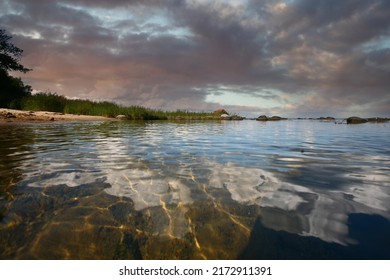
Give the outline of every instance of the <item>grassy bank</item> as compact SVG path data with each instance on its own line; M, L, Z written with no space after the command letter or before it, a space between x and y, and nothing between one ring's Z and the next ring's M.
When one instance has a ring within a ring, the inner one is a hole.
M205 120L220 119L220 115L212 113L203 113L184 111L166 111L150 109L139 106L130 106L126 107L110 102L97 102L88 100L72 99L68 99L60 95L45 92L32 95L23 99L20 106L22 110L41 111L47 111L58 112L68 114L73 114L99 116L110 117L115 117L119 115L125 115L130 120L201 120Z

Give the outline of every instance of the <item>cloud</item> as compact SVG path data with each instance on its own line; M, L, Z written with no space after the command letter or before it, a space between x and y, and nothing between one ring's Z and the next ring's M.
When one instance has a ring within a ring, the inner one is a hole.
M35 70L22 77L36 89L55 91L63 95L86 98L114 100L125 103L167 109L211 110L222 105L210 100L211 88L227 87L236 89L235 93L248 101L255 96L273 100L278 104L263 102L244 107L233 100L226 100L225 104L250 114L260 114L264 111L278 111L297 116L316 112L315 108L322 108L340 116L346 111L357 114L379 115L388 114L390 107L388 98L390 66L390 1L316 1L304 0L288 1L260 0L236 1L221 0L215 1L186 0L159 1L78 1L74 0L54 1L13 0L0 2L0 25L14 35L15 44L25 50L23 64Z

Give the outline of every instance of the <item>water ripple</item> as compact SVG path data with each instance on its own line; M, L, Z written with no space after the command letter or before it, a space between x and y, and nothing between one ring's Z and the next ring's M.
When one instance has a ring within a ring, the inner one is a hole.
M336 125L322 122L292 121L265 124L253 121L238 122L174 123L162 122L140 123L106 123L102 122L82 123L30 124L22 126L3 126L0 138L0 177L4 183L13 177L19 192L29 193L32 188L45 189L45 198L49 189L61 190L56 199L60 199L65 187L77 190L91 186L105 186L95 196L107 199L105 195L118 199L118 206L124 198L132 202L130 218L142 213L143 220L138 224L126 225L126 216L114 214L125 221L122 228L115 226L115 230L136 229L135 234L156 234L169 239L191 240L198 259L229 255L220 248L214 248L204 235L217 238L216 227L204 224L203 220L234 228L247 241L255 218L259 218L267 228L316 238L345 246L358 242L349 235L349 216L355 213L375 214L390 220L390 186L389 125L379 126L372 124L358 126ZM66 205L78 202L81 197L74 196ZM98 212L111 206L105 205L93 209ZM140 248L140 253L149 254L145 248ZM21 198L24 207L32 207ZM243 243L237 243L238 248L242 249ZM18 203L17 199L13 204L16 210Z

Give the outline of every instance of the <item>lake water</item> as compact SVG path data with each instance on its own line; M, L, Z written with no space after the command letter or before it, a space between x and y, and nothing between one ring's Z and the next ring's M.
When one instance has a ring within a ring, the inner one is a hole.
M355 125L337 124L312 120L291 120L275 122L261 122L247 120L212 122L73 122L6 124L0 125L0 176L3 193L0 202L0 259L390 259L390 123L370 123Z

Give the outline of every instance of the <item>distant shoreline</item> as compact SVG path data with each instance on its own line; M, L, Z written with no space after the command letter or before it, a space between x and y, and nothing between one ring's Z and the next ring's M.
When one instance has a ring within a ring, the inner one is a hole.
M115 118L111 117L88 115L74 114L67 114L58 112L44 111L37 111L19 110L3 108L0 108L0 124L9 123L36 122L70 121L109 121L132 120L119 115ZM319 118L280 118L280 120L309 120L330 121L334 121L340 124L343 123L352 123L379 122L386 122L390 121L390 118L358 118L360 117L342 118L338 119L329 117L323 117ZM187 119L184 117L175 118L167 119L165 120L196 120L191 118ZM263 120L258 118L243 118L241 119L254 120ZM224 118L224 117L211 119L214 120L224 120ZM355 121L347 122L347 120L352 118ZM206 120L201 118L197 120ZM272 118L267 119L272 121ZM340 122L341 119L344 122Z
M39 122L62 121L105 121L103 120L110 121L117 121L117 119L108 117L98 116L85 115L65 114L56 112L42 111L31 111L19 110L0 108L0 123L25 122Z

